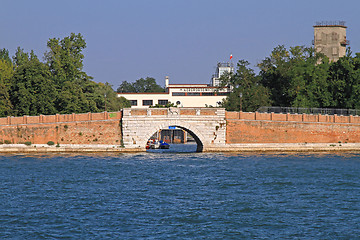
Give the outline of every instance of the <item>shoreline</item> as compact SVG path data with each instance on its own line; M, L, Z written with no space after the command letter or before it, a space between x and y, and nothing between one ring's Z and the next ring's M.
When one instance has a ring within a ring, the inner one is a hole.
M204 147L204 152L216 153L227 152L351 152L360 152L360 143L249 143L247 144L224 144L223 146L213 147ZM51 146L44 144L35 144L28 146L24 144L2 144L0 147L0 153L100 153L104 152L113 153L133 153L146 152L146 149L134 148L125 148L118 145L104 145L100 144L96 145L74 144L63 144L57 147L55 145Z

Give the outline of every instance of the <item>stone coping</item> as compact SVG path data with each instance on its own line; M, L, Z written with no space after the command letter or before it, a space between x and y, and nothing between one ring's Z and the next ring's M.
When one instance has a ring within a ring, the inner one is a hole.
M128 149L121 147L118 145L106 145L100 144L96 145L80 144L62 144L58 147L55 145L50 146L46 144L33 144L29 146L22 144L2 144L0 147L0 153L22 153L27 152L32 153L30 152L36 153L36 152L40 153L53 152L138 152L145 151L145 149Z
M246 144L225 144L215 147L204 146L204 152L327 152L338 151L340 152L345 151L360 152L360 143L250 143ZM104 145L100 144L96 145L76 144L61 144L58 148L56 145L50 146L46 144L34 144L30 146L26 146L25 144L2 144L0 147L0 153L33 153L72 152L119 152L121 153L142 152L146 151L145 148L123 148L118 145Z
M205 147L205 152L318 152L341 151L360 151L360 143L245 143L243 144L224 144L223 146L214 148L210 147Z

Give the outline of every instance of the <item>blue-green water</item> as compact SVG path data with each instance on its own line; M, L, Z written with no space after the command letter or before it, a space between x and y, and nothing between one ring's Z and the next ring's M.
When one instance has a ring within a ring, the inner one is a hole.
M339 154L217 154L195 153L177 154L141 153L143 154L75 155L0 155L0 239L360 239L360 155L347 153Z

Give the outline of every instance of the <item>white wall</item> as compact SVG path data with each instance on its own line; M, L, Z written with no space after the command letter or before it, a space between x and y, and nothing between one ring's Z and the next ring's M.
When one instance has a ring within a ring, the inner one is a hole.
M129 100L137 100L137 106L131 106L134 108L139 108L150 107L142 105L143 100L153 100L153 105L158 104L158 100L167 100L172 103L176 104L177 101L180 101L181 104L178 106L185 107L201 107L210 106L216 107L218 106L217 102L221 102L227 96L173 96L168 93L158 93L154 94L148 93L118 93L118 97L124 97Z

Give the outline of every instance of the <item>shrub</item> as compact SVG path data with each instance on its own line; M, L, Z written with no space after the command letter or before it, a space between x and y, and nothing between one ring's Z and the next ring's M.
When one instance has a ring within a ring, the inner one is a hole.
M11 141L9 140L4 140L4 143L7 144L11 144Z
M32 143L30 141L26 141L24 144L28 146L30 146Z
M49 141L48 140L47 145L51 146L55 144L53 141Z
M61 144L57 143L56 147L60 147L60 145Z

